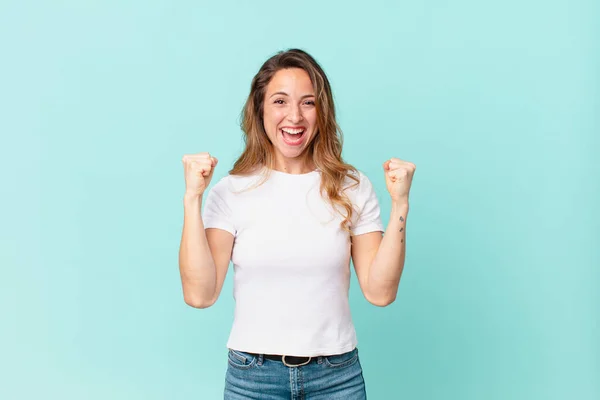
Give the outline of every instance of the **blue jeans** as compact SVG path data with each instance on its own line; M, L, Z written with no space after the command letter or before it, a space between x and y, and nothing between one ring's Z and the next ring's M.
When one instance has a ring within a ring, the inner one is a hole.
M289 367L278 361L266 359L261 355L255 356L241 351L229 350L224 395L224 400L246 400L250 399L271 400L333 400L337 399L352 400L366 400L365 386L357 348L351 351L340 355L315 357L309 364L298 367Z

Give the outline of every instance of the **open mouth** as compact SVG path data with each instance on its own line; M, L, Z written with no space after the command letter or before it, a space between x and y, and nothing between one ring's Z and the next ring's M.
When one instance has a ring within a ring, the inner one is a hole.
M305 128L281 128L280 131L285 143L291 145L297 145L301 144L303 140L304 134L306 130Z

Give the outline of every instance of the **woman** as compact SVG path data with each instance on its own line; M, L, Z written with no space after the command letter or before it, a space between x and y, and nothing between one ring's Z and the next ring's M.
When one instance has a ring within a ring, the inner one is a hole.
M186 184L184 200L184 224L180 252L180 269L185 303L201 309L210 306L219 298L230 260L234 266L235 317L227 346L229 350L225 386L225 399L366 399L366 392L348 300L351 256L364 298L376 306L387 306L395 299L404 263L408 197L415 165L393 157L383 164L387 187L392 199L391 217L384 236L377 197L368 178L342 159L342 137L336 121L332 94L328 79L316 61L304 51L293 49L275 55L265 62L253 80L243 114L242 126L247 146L228 175L215 184L208 193L201 216L202 197L211 180L218 160L207 152L183 156Z

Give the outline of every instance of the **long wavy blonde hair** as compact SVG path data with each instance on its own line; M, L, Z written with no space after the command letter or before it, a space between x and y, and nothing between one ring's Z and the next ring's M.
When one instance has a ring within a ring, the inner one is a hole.
M241 114L241 127L244 134L245 148L228 174L235 175L249 175L263 167L267 167L267 174L260 184L264 183L268 178L275 165L275 155L273 146L265 131L263 123L264 99L267 85L278 70L292 68L300 68L307 72L311 80L315 94L315 103L317 114L317 129L310 144L305 151L307 155L321 172L320 192L322 197L330 202L332 208L344 218L340 225L343 230L349 232L353 213L352 203L344 191L343 186L347 176L356 182L351 187L359 185L358 172L355 167L344 162L342 158L343 134L336 121L333 97L329 81L323 70L312 56L299 48L279 52L264 63L252 80L250 93Z

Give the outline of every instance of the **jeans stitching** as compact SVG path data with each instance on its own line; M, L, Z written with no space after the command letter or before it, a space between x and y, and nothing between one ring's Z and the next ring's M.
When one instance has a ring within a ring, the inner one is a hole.
M288 368L289 370L290 386L291 400L294 400L295 395L294 390L293 373L293 368Z
M247 370L255 366L257 359L255 356L252 360L249 364L245 364L247 360L247 358L236 352L232 350L230 350L230 357L228 357L228 362L232 367L243 370ZM237 364L237 363L233 361L233 359L237 359L239 361L243 361L244 365Z
M234 350L230 350L230 355L236 358L240 361L245 364L247 360L247 358L238 352Z
M304 385L303 379L302 370L301 368L297 368L298 380L299 388L299 392L300 400L305 400Z
M358 352L354 351L355 354L349 359L340 363L332 363L330 362L328 357L324 357L325 363L329 368L339 368L348 366L353 364L357 361L358 357Z

